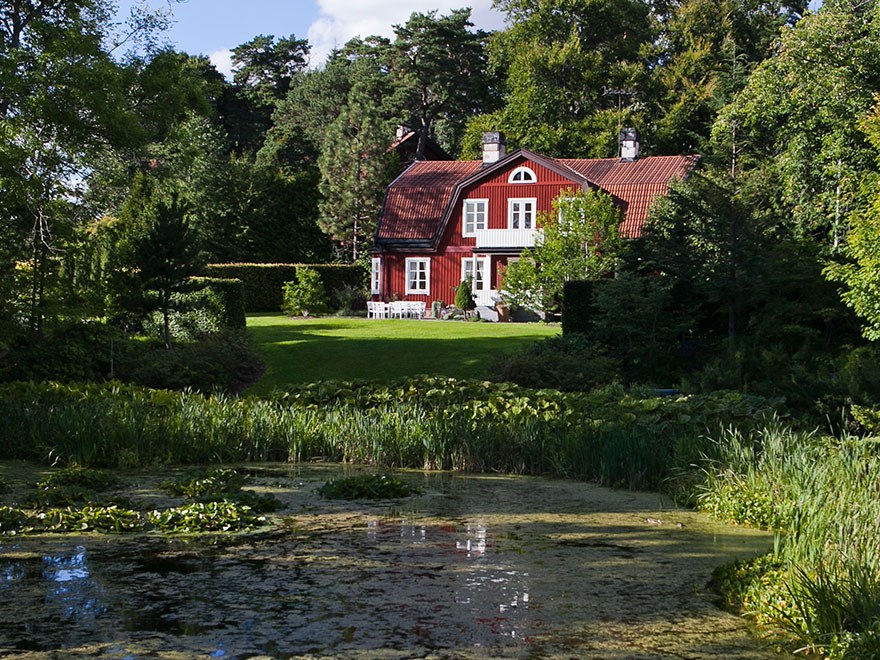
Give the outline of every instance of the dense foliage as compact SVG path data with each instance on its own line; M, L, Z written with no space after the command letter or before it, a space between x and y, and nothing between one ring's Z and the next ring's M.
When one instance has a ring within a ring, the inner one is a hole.
M554 390L530 390L513 385L425 378L386 385L359 383L325 383L294 388L272 400L240 399L109 385L80 386L12 384L0 387L0 410L6 422L0 432L0 457L96 466L137 466L168 462L187 464L214 462L323 459L390 466L560 475L638 489L671 487L668 479L708 450L700 435L707 429L731 425L752 426L774 410L767 400L732 393L659 398L652 392L628 392L618 387L564 394Z
M359 265L337 264L252 263L229 263L227 264L209 264L206 268L206 272L215 277L240 279L243 283L245 311L249 313L260 312L276 312L281 310L284 282L295 281L298 269L305 267L318 272L326 291L331 297L351 288L359 290L365 288L367 272Z

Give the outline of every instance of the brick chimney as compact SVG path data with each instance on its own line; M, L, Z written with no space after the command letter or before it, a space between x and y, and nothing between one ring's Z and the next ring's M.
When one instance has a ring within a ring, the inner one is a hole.
M502 160L506 154L506 139L503 133L496 131L484 132L482 137L483 153L483 164L488 165Z

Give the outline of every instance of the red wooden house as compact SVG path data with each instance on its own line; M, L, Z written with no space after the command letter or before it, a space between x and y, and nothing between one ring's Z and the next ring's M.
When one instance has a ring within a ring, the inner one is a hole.
M506 155L503 136L497 132L484 134L484 153L482 161L416 161L388 187L378 223L372 261L371 290L374 300L402 299L425 302L430 310L432 300L452 303L455 289L466 276L471 276L478 306L495 306L505 266L533 245L541 232L535 221L540 213L549 211L553 200L566 190L599 188L612 195L625 213L620 233L625 237L639 237L653 199L666 193L671 179L685 177L697 162L695 156L638 157L638 145L633 131L622 131L621 158L597 159L552 159L523 149Z

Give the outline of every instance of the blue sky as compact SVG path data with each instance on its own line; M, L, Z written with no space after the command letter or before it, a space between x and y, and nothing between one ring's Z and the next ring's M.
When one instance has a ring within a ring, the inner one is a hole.
M341 46L352 37L376 34L391 36L392 25L404 23L413 11L427 12L435 9L444 15L454 8L469 6L473 8L472 19L478 27L488 30L503 28L502 15L490 9L493 0L202 0L188 0L171 4L175 22L164 38L182 52L208 55L220 70L228 73L230 49L260 34L271 34L277 37L294 35L298 38L307 38L312 46L312 64L320 64L334 46ZM169 8L168 0L119 0L121 16L127 15L132 5L143 4L153 8Z

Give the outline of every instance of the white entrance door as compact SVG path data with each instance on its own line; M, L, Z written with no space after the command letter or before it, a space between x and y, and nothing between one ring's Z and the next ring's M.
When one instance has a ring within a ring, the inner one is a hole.
M462 259L462 280L470 277L472 281L472 290L474 294L476 303L479 307L486 305L491 306L495 304L490 295L491 257L467 257Z

